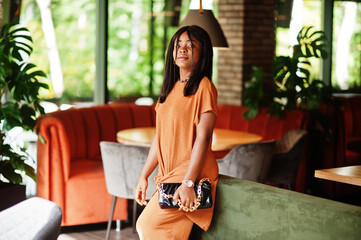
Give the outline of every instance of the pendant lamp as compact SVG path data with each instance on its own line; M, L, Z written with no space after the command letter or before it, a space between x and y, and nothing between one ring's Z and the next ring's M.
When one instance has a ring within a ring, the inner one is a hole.
M181 24L180 27L186 26L195 25L199 26L206 30L210 36L212 43L213 47L222 48L229 48L227 41L220 25L213 14L211 4L207 4L210 5L204 9L202 7L202 0L200 0L198 9L191 9L195 7L193 0L191 3L190 9L187 15Z

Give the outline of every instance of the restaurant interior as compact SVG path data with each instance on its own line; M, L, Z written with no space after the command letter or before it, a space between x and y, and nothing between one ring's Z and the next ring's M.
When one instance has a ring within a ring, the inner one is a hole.
M134 199L135 188L155 133L156 117L155 106L163 79L164 60L168 42L180 26L199 25L210 34L214 53L212 80L218 90L217 119L212 138L212 150L217 161L220 172L211 227L205 232L195 225L189 239L358 239L361 234L361 0L355 0L146 0L84 0L80 1L28 0L0 0L0 84L1 89L0 230L0 239L139 239L135 227L136 220L143 209ZM149 179L148 197L156 191L155 170Z

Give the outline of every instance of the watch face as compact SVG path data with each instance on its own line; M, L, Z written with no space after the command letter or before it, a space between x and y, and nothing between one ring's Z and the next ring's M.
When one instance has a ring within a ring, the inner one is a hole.
M193 187L194 185L192 181L190 180L184 180L183 182L189 187Z

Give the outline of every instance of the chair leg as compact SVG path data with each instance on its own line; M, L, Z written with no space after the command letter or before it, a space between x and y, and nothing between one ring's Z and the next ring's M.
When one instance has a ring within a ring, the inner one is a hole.
M136 200L134 200L133 207L133 217L132 221L133 233L136 233L136 224L137 208L137 204Z
M121 223L122 225L121 220L117 219L116 219L116 232L120 232L121 230Z
M113 196L111 209L109 218L108 223L106 235L106 240L109 240L111 227L114 211L116 203L117 197L115 196Z

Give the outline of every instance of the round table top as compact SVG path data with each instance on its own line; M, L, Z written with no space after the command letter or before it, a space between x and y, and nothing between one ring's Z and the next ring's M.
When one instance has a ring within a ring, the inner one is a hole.
M258 142L262 140L262 137L256 134L226 129L219 129L215 128L213 132L212 143L212 151L220 151L229 150L236 146L236 145L243 144ZM146 127L142 128L136 128L126 129L122 130L117 133L117 140L119 143L132 145L145 146L150 146L156 132L155 127Z

